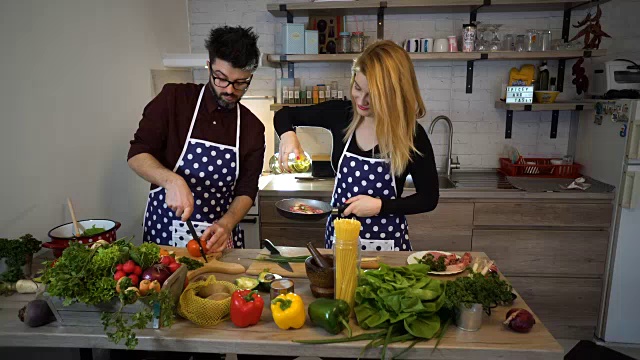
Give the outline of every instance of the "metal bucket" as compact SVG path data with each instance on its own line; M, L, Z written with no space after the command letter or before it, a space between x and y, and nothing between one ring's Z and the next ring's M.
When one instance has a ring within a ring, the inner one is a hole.
M480 329L482 323L483 313L483 308L482 304L475 303L469 308L463 304L459 305L458 309L456 311L456 326L460 329L466 331L476 331Z

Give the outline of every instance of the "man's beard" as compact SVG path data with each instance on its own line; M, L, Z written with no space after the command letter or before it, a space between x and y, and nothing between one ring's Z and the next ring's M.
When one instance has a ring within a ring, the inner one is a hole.
M233 109L240 100L242 98L234 94L224 93L217 94L215 91L213 86L209 83L211 88L215 95L218 105L223 108L228 109ZM230 101L225 100L222 96L230 96L234 98L234 100Z

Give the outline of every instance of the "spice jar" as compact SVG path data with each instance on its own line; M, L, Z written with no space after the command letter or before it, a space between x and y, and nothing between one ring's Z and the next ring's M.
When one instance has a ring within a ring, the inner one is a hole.
M527 34L525 40L525 50L528 51L538 51L539 49L539 41L538 37L539 35L538 31L531 29L527 30Z
M340 32L340 36L338 40L337 52L340 53L347 53L351 52L351 34L348 32Z
M364 47L365 39L364 34L365 33L357 31L359 32L353 32L351 35L351 52L356 53L360 53L363 51Z

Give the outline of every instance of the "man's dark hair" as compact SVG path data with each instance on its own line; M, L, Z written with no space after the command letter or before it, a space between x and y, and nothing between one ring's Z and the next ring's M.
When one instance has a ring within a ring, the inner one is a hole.
M239 26L235 27L223 26L211 30L209 36L205 42L205 45L209 53L211 64L217 59L220 59L229 62L235 68L241 69L252 72L257 68L260 54L257 44L258 36L252 31L252 27L246 28Z

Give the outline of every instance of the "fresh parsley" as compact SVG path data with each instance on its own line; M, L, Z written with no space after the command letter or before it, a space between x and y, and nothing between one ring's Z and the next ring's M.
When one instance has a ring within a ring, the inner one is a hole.
M185 265L189 271L195 270L205 265L201 262L184 256L177 259L177 262L181 263Z
M475 303L482 304L485 311L489 314L492 307L508 304L513 301L512 290L512 286L505 281L500 279L498 275L494 273L487 275L483 275L480 273L473 273L469 276L464 276L448 282L446 286L444 307L453 310L457 309L461 304L469 307Z
M428 265L430 269L430 271L445 271L446 269L445 260L446 256L441 256L436 260L433 254L427 253L424 257L420 258L416 258L417 262L423 264Z

